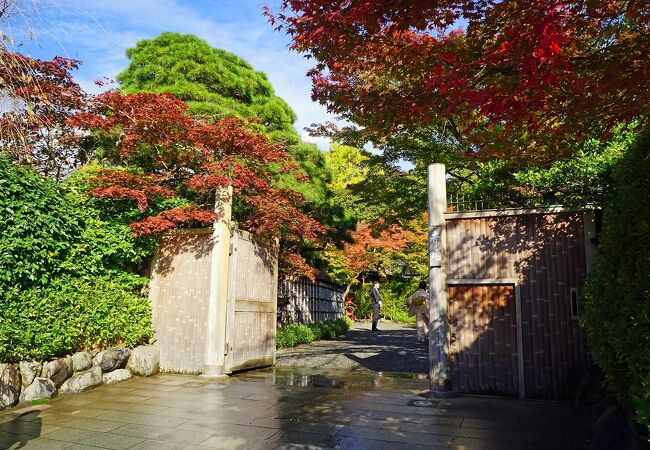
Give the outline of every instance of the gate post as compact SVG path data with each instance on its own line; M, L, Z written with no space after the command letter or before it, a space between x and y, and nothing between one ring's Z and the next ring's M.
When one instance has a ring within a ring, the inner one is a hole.
M431 395L444 395L451 390L449 367L448 312L447 273L446 234L444 213L446 209L446 173L444 164L430 164L428 168L428 241L429 265L429 375Z
M206 342L203 372L203 376L210 377L227 377L224 372L225 364L226 325L228 298L228 286L230 239L230 226L232 211L232 200L233 190L232 186L217 188L214 211L218 216L213 225L210 283L207 317Z

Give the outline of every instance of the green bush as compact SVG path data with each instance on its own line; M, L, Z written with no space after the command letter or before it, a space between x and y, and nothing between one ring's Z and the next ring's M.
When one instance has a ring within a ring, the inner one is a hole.
M587 284L584 297L582 323L586 329L590 345L596 360L604 371L607 385L617 396L622 405L636 409L637 418L646 424L650 415L650 383L648 379L650 364L650 246L650 203L650 129L646 129L614 168L608 197L603 209L604 228L599 240L597 259Z
M294 347L301 344L313 342L315 339L314 333L310 327L304 324L287 324L277 330L276 337L276 348Z
M129 347L148 342L153 333L151 321L151 309L148 299L138 294L145 280L134 276L121 279L113 279L105 276L85 279L68 277L54 280L46 287L36 286L23 291L11 289L0 298L0 361L9 362L33 358L41 360L51 357L65 355L75 351L112 346L125 346Z
M58 184L27 167L15 166L5 155L0 155L0 361L14 361L26 358L46 359L79 350L116 345L132 346L148 340L152 334L150 304L138 293L147 280L135 274L134 269L153 249L153 240L135 240L128 225L130 211L104 210L100 201L84 198L81 177L74 175L63 184Z
M12 287L24 288L37 284L44 285L62 272L61 262L68 258L83 231L83 220L79 211L66 197L65 190L54 182L40 175L30 168L16 166L4 155L0 155L0 293Z
M294 347L301 344L310 343L317 340L322 340L335 339L339 336L346 333L352 325L352 321L348 317L343 317L338 319L316 324L288 324L278 329L276 335L276 347L281 348Z
M80 170L62 185L42 176L29 167L16 166L5 156L0 153L0 246L0 295L9 288L27 289L33 286L44 286L57 277L116 274L130 272L147 256L153 252L153 239L134 239L128 223L136 219L132 211L104 210L107 202L85 198L81 180L93 174L88 170Z

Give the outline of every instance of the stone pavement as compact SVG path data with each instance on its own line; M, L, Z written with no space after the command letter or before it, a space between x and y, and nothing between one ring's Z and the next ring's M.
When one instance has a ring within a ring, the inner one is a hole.
M466 397L430 401L423 397L427 387L426 379L390 376L370 372L332 373L317 370L275 368L239 374L225 381L212 381L193 376L159 375L100 387L82 394L55 399L49 403L6 412L0 415L0 448L79 449L101 448L118 449L196 449L214 448L269 449L273 448L412 449L579 449L584 447L585 424L568 404L479 397Z
M378 326L379 332L371 332L371 322L355 322L351 330L343 336L334 341L320 341L290 349L285 349L278 351L276 366L311 368L319 369L326 367L332 370L354 370L365 369L377 372L404 373L428 373L427 347L417 344L415 324L407 325L381 321Z

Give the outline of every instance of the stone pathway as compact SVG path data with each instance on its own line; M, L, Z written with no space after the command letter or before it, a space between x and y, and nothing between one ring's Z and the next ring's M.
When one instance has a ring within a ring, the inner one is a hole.
M411 379L364 371L334 373L320 370L276 368L240 374L225 381L212 381L193 376L159 375L96 388L78 395L58 398L48 404L0 413L0 448L51 449L197 449L216 448L239 449L310 449L314 448L365 449L489 449L508 450L563 449L568 450L584 448L585 425L569 404L471 397L429 401L422 396L427 390L427 380Z
M276 366L337 370L354 370L365 369L376 372L424 374L428 373L427 347L417 344L415 325L406 325L389 322L379 322L379 332L371 332L371 322L356 322L347 334L334 341L319 341L306 345L278 351Z

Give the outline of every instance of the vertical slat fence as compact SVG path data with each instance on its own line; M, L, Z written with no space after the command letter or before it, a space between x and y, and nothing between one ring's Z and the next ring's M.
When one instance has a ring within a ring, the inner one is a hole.
M278 323L282 325L289 323L320 323L342 317L344 313L344 302L343 295L344 289L340 286L321 280L311 281L305 278L300 278L291 280L283 280L278 283Z

